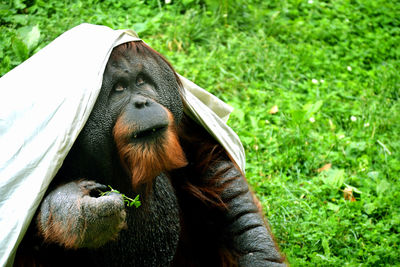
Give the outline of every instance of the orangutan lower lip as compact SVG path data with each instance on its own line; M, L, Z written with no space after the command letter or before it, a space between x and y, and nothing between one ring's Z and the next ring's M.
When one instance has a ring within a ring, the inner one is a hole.
M168 124L164 124L160 125L156 125L152 127L135 132L132 135L132 140L151 138L157 137L158 136L165 132L168 126Z

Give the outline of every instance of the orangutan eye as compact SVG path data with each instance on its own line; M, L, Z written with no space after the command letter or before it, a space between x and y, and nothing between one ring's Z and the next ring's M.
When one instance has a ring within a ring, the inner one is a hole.
M126 88L126 87L120 84L119 84L113 89L117 92L123 92Z
M136 85L139 86L143 85L145 82L143 78L142 77L138 77L136 81Z

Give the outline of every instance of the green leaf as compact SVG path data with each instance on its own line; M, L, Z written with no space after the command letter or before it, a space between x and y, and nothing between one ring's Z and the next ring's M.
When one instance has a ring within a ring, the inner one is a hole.
M258 127L258 119L253 116L250 116L250 124L252 129L257 129Z
M102 196L108 195L111 193L116 193L121 195L124 201L128 207L132 207L134 204L137 209L140 205L141 207L141 201L139 201L139 195L138 195L133 199L128 197L124 194L122 194L117 190L113 189L110 185L107 186L111 189L108 191L104 192L100 190L99 189L101 197Z
M18 0L13 0L13 6L17 9L23 9L27 6L22 2L24 1Z
M139 201L139 195L137 195L133 200L131 203L131 207L133 203L137 209L139 207L141 206L141 201Z
M376 187L376 191L379 196L381 195L390 188L391 184L385 179L382 180L378 183Z
M22 25L26 25L28 22L28 16L26 15L17 14L17 15L12 16L12 21L16 24Z
M331 186L332 187L336 188L340 188L344 183L345 178L345 174L344 170L340 169L329 169L329 170L322 172L320 175L321 178L324 183Z
M359 141L361 142L351 142L346 149L348 153L354 153L361 152L365 151L367 147L367 143L363 141Z
M245 114L240 108L236 108L235 106L235 109L233 113L231 114L237 117L239 121L243 121L245 118Z
M334 212L338 212L340 208L340 206L332 203L330 202L328 202L327 205L328 209L334 211Z
M372 179L375 180L377 180L379 178L380 174L378 171L372 171L368 173L367 176Z
M323 104L323 102L324 101L320 100L315 103L309 103L303 106L303 110L306 111L305 118L308 119L312 116L319 111Z
M23 61L27 59L29 56L29 51L25 43L21 41L21 40L17 38L13 38L12 43L12 49L16 55L19 60L19 61Z
M322 242L322 246L324 250L324 254L327 256L330 256L331 252L330 254L329 240L327 238L323 238L321 244Z
M28 49L29 52L31 52L36 48L39 43L40 35L40 31L38 25L34 25L36 26L27 26L19 28L17 32L18 36L19 39L22 40Z
M368 203L364 205L364 210L366 213L370 215L371 214L377 209L377 207L375 203Z
M145 31L146 31L147 27L147 23L146 22L144 23L135 23L132 28L133 28L134 31L139 34Z

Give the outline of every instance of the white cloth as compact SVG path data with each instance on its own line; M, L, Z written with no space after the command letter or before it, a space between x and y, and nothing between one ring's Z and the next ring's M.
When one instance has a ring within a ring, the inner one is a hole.
M226 123L233 108L218 98L184 77L179 76L185 90L185 112L200 123L208 132L216 138L229 154L244 174L245 172L245 154L243 146L238 136Z
M130 30L113 30L108 27L88 24L81 24L63 34L33 56L0 78L0 266L11 266L16 250L50 182L57 172L72 145L86 121L93 107L101 87L103 73L110 54L114 47L125 42L141 40ZM196 119L220 141L236 162L244 172L244 152L238 136L224 123L232 109L214 96L182 77L182 81L185 87L186 112Z

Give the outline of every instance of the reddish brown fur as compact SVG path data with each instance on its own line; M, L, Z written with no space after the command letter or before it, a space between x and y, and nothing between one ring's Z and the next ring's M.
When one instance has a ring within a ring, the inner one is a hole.
M185 189L204 203L212 206L226 208L226 205L221 198L221 194L225 188L229 183L230 180L238 178L237 176L231 177L226 177L226 173L230 169L222 168L213 171L213 176L203 180L202 177L207 176L207 172L210 171L210 167L216 166L220 162L229 160L229 157L226 152L219 143L205 131L205 129L187 117L185 116L179 127L179 137L188 154L190 161L195 163L194 169L195 167L194 177L187 180L185 185Z
M186 178L182 185L183 189L191 195L198 199L203 203L213 209L226 209L228 208L221 196L225 189L233 179L240 178L236 176L230 177L225 176L230 169L225 167L213 170L210 174L210 170L221 162L229 161L229 157L221 145L202 127L186 116L185 115L179 127L179 135L182 145L185 149L189 162L194 163L192 175ZM231 251L221 246L217 251L219 264L215 266L230 267L237 266L237 256ZM178 255L175 259L176 262L174 266L199 266L195 263L185 261L185 256L178 251ZM198 229L200 232L204 229Z
M76 242L80 239L76 234L72 236L70 229L73 227L72 222L78 218L74 218L68 221L66 227L63 221L58 221L54 219L52 213L49 214L49 218L47 220L47 224L45 229L40 222L41 220L40 212L37 220L38 222L38 230L43 237L45 242L50 243L56 243L67 248L77 248L79 244Z
M139 185L144 184L149 185L154 178L163 171L170 171L179 168L184 167L187 163L183 150L179 143L174 124L175 125L172 113L165 109L168 114L169 120L169 125L165 135L162 138L161 144L152 144L134 143L130 142L130 137L135 130L135 125L127 125L123 122L122 115L117 121L114 127L113 134L119 153L121 161L125 168L130 172L132 185L134 189Z

